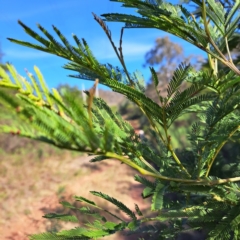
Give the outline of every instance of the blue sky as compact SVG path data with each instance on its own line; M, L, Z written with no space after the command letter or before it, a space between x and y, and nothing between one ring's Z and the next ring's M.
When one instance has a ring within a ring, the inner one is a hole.
M26 34L17 22L18 19L37 32L36 24L39 23L51 33L53 33L52 24L56 26L69 40L72 38L72 33L76 34L79 38L84 38L88 43L98 60L102 63L110 63L116 66L120 65L102 29L93 18L91 11L99 16L104 13L122 12L126 13L135 13L130 9L122 8L121 4L107 0L51 0L45 1L15 0L1 1L0 16L0 41L2 52L4 53L3 62L7 61L12 63L21 75L26 75L24 69L33 72L33 65L38 66L42 72L49 87L56 87L60 84L66 83L72 86L77 86L81 88L83 82L86 88L90 88L93 83L88 81L70 78L66 75L73 73L62 68L67 61L55 56L9 42L6 38L8 37L26 41L32 41L31 37ZM130 72L137 70L141 71L146 81L151 77L148 68L143 68L144 60L144 55L154 46L154 42L157 37L166 36L167 34L158 30L150 29L128 29L124 31L123 46L123 51L126 63ZM200 50L182 41L175 37L171 36L171 40L177 42L183 46L186 54L203 54ZM106 23L111 30L114 41L118 47L120 30L123 25L122 23ZM178 2L176 0L170 2Z

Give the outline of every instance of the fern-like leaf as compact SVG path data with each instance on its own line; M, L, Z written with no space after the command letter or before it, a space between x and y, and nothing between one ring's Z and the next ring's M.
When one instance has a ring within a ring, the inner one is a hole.
M117 199L110 197L107 195L103 193L94 191L91 191L92 194L96 196L100 197L112 203L125 213L129 216L132 220L137 221L137 219L134 213L127 207L122 203L117 200Z

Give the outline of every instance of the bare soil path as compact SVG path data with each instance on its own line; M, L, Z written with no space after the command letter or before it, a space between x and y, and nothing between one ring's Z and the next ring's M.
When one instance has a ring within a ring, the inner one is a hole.
M44 160L41 162L32 160L20 161L20 163L14 163L6 161L2 161L0 167L5 169L4 174L0 174L0 202L1 206L0 211L0 239L5 240L27 240L30 234L56 230L67 229L75 225L68 223L63 225L56 221L52 221L42 218L43 215L50 212L62 212L64 211L58 201L66 200L73 203L72 197L75 195L86 197L109 209L115 209L115 207L109 203L90 194L89 191L93 190L105 193L120 200L134 211L134 203L138 204L141 210L148 209L150 204L148 200L143 200L141 197L142 188L132 177L137 173L125 165L115 160L109 160L98 163L89 163L90 157L84 156L84 157L57 159L52 158ZM134 238L117 235L103 239L136 239Z

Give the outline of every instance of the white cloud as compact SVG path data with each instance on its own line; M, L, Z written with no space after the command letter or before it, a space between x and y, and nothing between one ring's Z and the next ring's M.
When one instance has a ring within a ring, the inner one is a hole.
M135 59L139 57L143 57L144 56L146 52L150 50L152 46L152 44L146 43L137 43L129 41L123 41L122 48L124 57L130 59ZM98 41L92 45L90 43L90 47L94 54L97 59L102 60L107 60L116 58L117 60L117 57L110 43L110 42L102 40ZM118 49L118 41L114 41L116 42L116 46Z
M35 50L37 51L21 50L9 49L5 49L4 52L4 57L5 57L10 60L10 61L15 59L20 60L18 59L26 60L39 59L44 58L51 57L51 54L46 53L42 52Z
M62 9L70 8L74 6L79 6L79 1L77 0L71 0L73 1L67 0L69 1L64 1L56 3L50 3L39 6L35 6L33 5L29 7L28 8L27 6L25 11L20 11L12 13L8 12L10 11L2 12L1 11L0 17L0 21L15 21L19 19L23 19L46 13L57 10Z
M123 43L123 54L124 52L125 56L134 57L141 56L143 55L152 48L152 44L137 43L131 42L125 42L127 43Z
M54 55L43 52L36 50L28 50L30 49L22 50L14 49L8 48L10 49L4 49L4 57L10 60L15 60L13 59L20 60L18 59L27 60L41 59L45 58L54 57L52 56ZM152 44L142 43L136 43L129 41L124 41L122 45L123 50L123 54L126 60L134 60L138 58L142 58L144 56L146 52L150 50L152 46ZM97 59L101 61L106 60L111 60L116 59L117 61L117 57L111 45L108 41L100 41L102 40L94 42L94 44L89 44L92 51L94 55Z

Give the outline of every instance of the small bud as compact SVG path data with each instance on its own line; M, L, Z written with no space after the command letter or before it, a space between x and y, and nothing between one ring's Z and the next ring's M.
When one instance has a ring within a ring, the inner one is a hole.
M16 106L16 111L18 114L21 110L21 107L19 106L17 108Z

